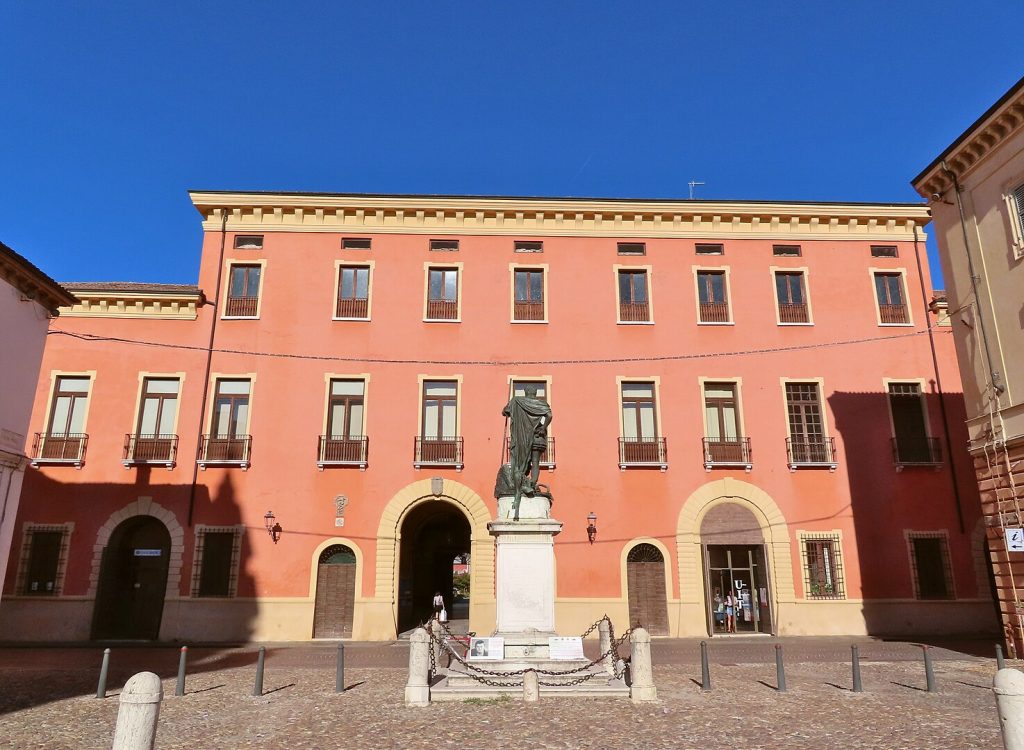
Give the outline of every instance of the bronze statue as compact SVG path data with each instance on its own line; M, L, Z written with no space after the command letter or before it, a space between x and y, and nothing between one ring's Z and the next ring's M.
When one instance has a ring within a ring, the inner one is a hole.
M538 494L550 497L550 492L546 486L539 483L540 455L547 450L547 431L553 418L551 409L547 402L537 398L537 388L533 385L526 385L524 389L525 395L512 397L501 413L511 420L510 439L510 463L500 468L497 479L495 494L514 494L514 518L518 521L520 501L523 495L532 496Z

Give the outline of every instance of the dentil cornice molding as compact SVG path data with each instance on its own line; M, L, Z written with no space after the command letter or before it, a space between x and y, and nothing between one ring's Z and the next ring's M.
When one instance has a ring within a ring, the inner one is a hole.
M722 201L658 201L638 200L364 195L192 191L189 196L202 216L205 231L220 231L225 213L229 232L332 232L455 235L565 236L659 238L717 238L730 239L908 241L925 238L921 228L930 220L927 206L920 204L801 203Z

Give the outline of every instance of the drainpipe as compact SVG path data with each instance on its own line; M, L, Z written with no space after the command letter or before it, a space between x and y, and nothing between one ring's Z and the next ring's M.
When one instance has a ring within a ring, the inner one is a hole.
M915 223L913 230L914 234L914 250L922 297L937 393L944 436L949 455L948 462L957 515L959 530L961 534L966 533L962 505L962 500L952 446L948 416L945 404L938 363L931 314L927 297L920 252L920 245L918 237L918 230Z
M221 289L226 237L227 209L223 207L222 212L220 247L218 260L215 293L212 302L208 296L203 304L212 307L212 316L208 346L206 352L205 372L202 382L202 392L197 431L199 445L202 440L204 419L208 401L209 381L212 365L212 356L219 311L218 307ZM189 495L187 526L191 527L193 522L199 467L198 460L193 465L192 477Z
M943 170L953 180L954 190L959 216L972 291L974 296L980 331L986 358L990 381L997 395L1003 393L1005 388L998 382L1001 378L999 372L994 369L983 315L981 307L981 299L978 293L977 278L974 268L961 196L961 188L956 173L949 169L944 160L941 165Z

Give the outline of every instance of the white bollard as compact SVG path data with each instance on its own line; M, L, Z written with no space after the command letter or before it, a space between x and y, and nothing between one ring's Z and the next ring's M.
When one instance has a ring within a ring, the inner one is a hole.
M600 621L598 626L599 636L599 647L601 655L607 653L611 647L611 626L609 620L605 619ZM615 674L613 659L613 655L608 655L602 659L602 665L607 673L611 676Z
M127 681L121 694L112 750L152 750L154 746L160 705L163 696L160 678L156 674L149 672L142 672L134 675Z
M631 677L630 696L633 703L657 701L657 694L653 679L653 671L651 659L650 636L644 628L635 628L630 637L631 649L630 671Z
M540 693L539 682L537 673L531 669L523 674L523 698L524 702L538 702Z
M430 704L429 676L430 654L430 636L424 628L420 627L413 632L410 639L409 664L409 674L405 692L405 704L412 706L426 706Z
M998 670L994 678L993 685L1005 750L1024 750L1024 673L1019 670L1006 668Z

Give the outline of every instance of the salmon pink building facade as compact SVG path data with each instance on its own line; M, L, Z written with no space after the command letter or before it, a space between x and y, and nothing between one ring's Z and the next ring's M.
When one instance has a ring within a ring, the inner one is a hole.
M30 423L34 436L0 619L0 639L137 638L190 641L321 638L392 639L427 616L438 591L455 619L484 634L495 624L494 481L509 452L501 409L512 395L536 391L554 412L540 476L554 497L557 630L577 634L607 612L616 623L640 622L659 635L922 633L979 633L996 625L985 561L978 494L966 451L962 395L949 328L935 316L922 230L929 213L920 205L618 200L193 192L205 231L198 287L104 283L67 285L80 301L52 324ZM469 598L455 598L452 577L469 563ZM36 546L36 533L59 532L57 555Z

